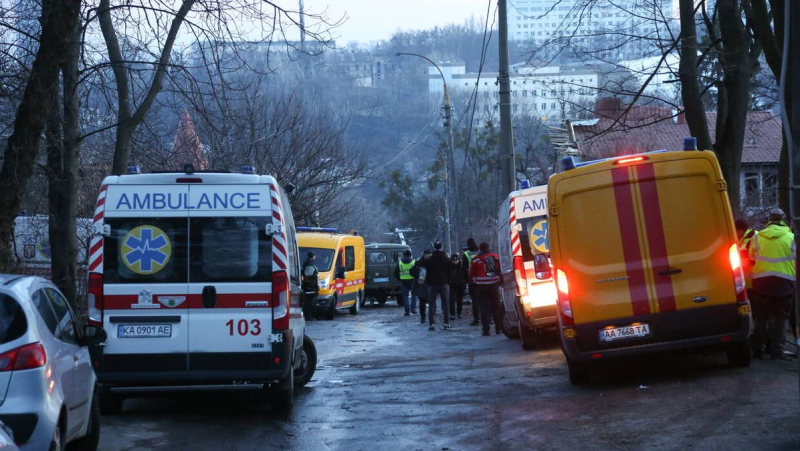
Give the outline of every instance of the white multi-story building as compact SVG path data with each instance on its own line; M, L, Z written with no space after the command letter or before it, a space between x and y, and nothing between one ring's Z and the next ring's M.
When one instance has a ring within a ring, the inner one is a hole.
M598 74L582 66L570 66L520 64L512 66L510 75L512 114L535 116L551 122L559 122L565 119L582 117L584 112L591 113L597 96ZM455 99L467 98L476 90L475 106L478 111L487 112L493 116L498 116L499 88L497 83L498 73L466 73L464 64L459 63L445 63L440 65L451 96ZM434 66L428 68L429 82L429 91L435 98L441 98L443 91L442 77Z
M543 44L553 40L569 39L573 42L579 41L587 48L605 46L615 49L626 58L631 59L636 51L648 46L653 47L654 40L667 40L677 36L679 28L677 0L561 0L557 2L550 0L515 0L509 3L508 22L509 39ZM609 39L616 40L612 45L602 41ZM640 53L634 57L642 57Z

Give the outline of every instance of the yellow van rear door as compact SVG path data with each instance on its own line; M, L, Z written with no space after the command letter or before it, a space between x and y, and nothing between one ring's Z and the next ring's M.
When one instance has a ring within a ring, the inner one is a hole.
M707 307L734 303L736 299L728 251L733 241L728 240L730 215L726 193L717 180L712 162L704 158L692 158L657 162L636 166L648 247L658 311L663 312Z

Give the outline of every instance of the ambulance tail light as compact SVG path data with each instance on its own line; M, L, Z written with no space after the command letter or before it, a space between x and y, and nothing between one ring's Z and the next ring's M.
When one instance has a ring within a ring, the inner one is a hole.
M103 275L100 273L90 273L88 281L88 294L87 298L88 310L88 324L91 325L101 327L103 326L104 292L103 287Z
M737 302L742 303L747 301L745 280L739 247L737 243L733 243L729 249L729 258L733 275L736 294Z
M527 281L525 273L524 260L522 256L515 256L513 259L513 266L518 295L523 296L527 295Z
M556 283L558 295L558 304L563 326L574 326L574 321L568 282L566 274L560 269L556 269Z
M272 274L272 299L274 304L273 309L273 322L272 326L273 330L284 330L289 329L289 298L290 294L288 277L286 271L279 271Z

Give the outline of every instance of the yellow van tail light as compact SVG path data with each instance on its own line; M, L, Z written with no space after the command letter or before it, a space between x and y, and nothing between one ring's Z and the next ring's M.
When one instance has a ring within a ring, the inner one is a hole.
M737 302L741 304L742 303L747 302L746 291L746 286L739 247L737 243L733 243L729 249L729 258L734 280L734 285Z
M574 324L573 312L571 302L567 277L563 270L559 269L556 269L556 282L558 298L558 307L561 317L561 324L564 326L573 326Z

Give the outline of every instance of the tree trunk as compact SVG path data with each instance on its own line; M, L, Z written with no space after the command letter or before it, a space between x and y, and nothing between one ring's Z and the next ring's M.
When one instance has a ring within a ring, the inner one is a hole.
M681 25L679 77L681 84L681 94L683 102L686 122L692 136L696 137L699 149L711 149L711 141L709 133L705 108L702 100L700 88L698 82L697 53L698 49L695 19L695 8L693 0L679 0Z
M63 78L63 116L58 113L58 100L51 102L54 107L47 125L49 188L49 235L51 254L51 266L52 280L74 307L78 307L77 290L77 260L78 250L76 220L77 216L77 192L78 142L80 131L79 119L78 80L78 61L80 49L80 24L76 23L69 41L70 45L66 54L67 59L61 67Z
M11 270L15 264L12 248L14 220L21 206L23 193L32 174L35 160L48 113L41 105L47 105L47 99L51 96L57 95L59 64L63 61L67 45L67 39L78 20L81 0L43 0L42 7L40 45L20 104L17 111L14 123L14 130L8 140L3 167L0 171L0 270Z

